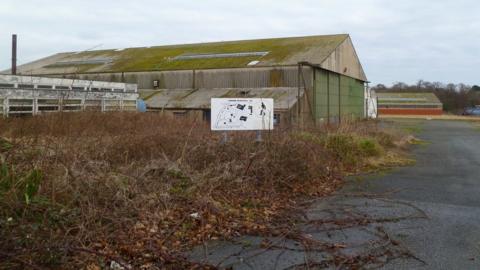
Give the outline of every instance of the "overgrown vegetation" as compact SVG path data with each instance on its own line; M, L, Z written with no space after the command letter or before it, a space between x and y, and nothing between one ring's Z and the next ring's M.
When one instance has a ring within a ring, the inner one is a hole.
M150 114L108 114L82 113L78 114L58 114L32 118L3 119L0 124L0 269L48 268L67 269L101 269L114 263L126 268L131 267L145 269L172 268L170 269L208 267L190 263L182 257L182 251L212 239L231 238L244 234L263 235L277 235L297 222L296 211L298 204L308 198L327 195L341 187L343 174L374 169L398 162L400 157L396 143L400 138L381 131L376 122L359 122L316 130L279 130L264 134L264 142L254 142L254 134L244 133L232 134L228 144L220 144L220 135L211 132L205 123L177 120Z

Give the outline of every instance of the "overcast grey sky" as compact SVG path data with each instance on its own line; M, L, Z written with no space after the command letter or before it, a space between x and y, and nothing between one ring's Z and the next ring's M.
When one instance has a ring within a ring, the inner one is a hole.
M435 81L474 84L480 84L480 0L439 0L433 1L411 0L291 0L244 0L240 1L202 0L135 0L96 0L71 1L61 0L0 0L0 71L10 67L11 33L19 34L19 64L24 63L59 52L85 50L101 44L100 49L214 41L327 34L350 33L367 75L372 82L389 84L399 81L412 83L420 79Z

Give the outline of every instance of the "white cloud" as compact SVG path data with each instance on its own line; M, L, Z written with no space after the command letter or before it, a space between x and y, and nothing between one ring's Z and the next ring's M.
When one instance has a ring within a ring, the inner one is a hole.
M2 0L0 4L0 28L3 35L0 39L0 69L8 68L10 61L10 33L19 33L19 62L24 63L59 52L84 50L102 43L102 48L116 48L210 41L342 33L350 33L370 80L374 83L391 83L397 81L413 82L419 79L456 82L479 83L476 70L480 63L480 34L480 18L477 13L480 3L474 0L439 0L434 3L430 1L357 0L299 0L295 1L279 0L246 0L234 2L221 0L188 1L184 0L169 1L163 0L76 1L44 0Z

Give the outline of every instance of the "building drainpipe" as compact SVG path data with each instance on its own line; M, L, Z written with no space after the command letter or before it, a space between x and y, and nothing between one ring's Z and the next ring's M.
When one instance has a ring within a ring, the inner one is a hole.
M368 118L369 102L369 101L371 97L370 95L368 82L365 82L364 85L365 88L364 93L365 104L364 113L364 117L367 118Z
M328 73L326 74L327 78L327 124L330 125L330 117L331 119L330 112L330 74Z
M312 78L312 83L313 101L313 113L312 111L314 126L317 126L317 94L316 75L316 69L312 67L312 73L313 71Z
M339 74L338 79L338 98L339 114L339 123L340 125L342 121L342 117L341 112L342 112L341 107L341 78Z

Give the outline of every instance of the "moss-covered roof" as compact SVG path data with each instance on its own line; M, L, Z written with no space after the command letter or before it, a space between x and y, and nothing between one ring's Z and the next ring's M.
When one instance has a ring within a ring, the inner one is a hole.
M426 92L419 92L415 93L405 92L383 92L377 93L378 101L378 105L441 105L442 103L434 93Z
M23 71L29 71L33 74L48 74L101 72L175 70L246 67L253 61L260 61L254 66L293 65L301 61L308 61L315 64L320 64L343 42L349 37L345 34L333 35L251 40L193 44L135 48L116 50L102 50L77 53L73 52L59 54L19 67ZM257 53L259 52L269 52L265 55L249 55L243 56L194 59L179 59L175 57L186 55L218 54L233 53ZM99 59L105 62L99 63Z

